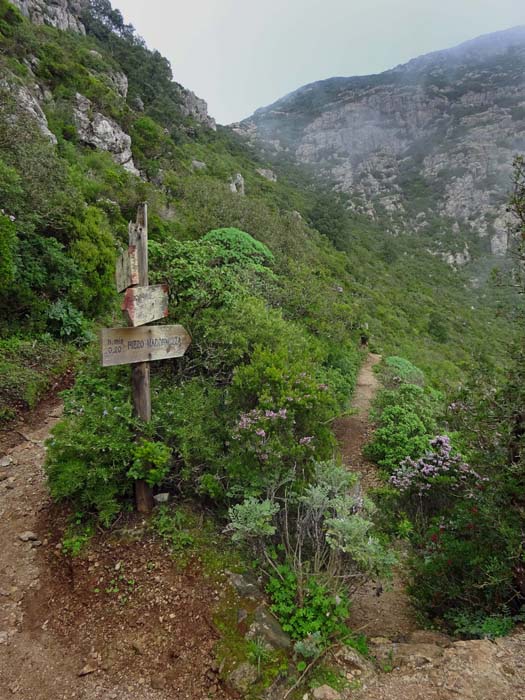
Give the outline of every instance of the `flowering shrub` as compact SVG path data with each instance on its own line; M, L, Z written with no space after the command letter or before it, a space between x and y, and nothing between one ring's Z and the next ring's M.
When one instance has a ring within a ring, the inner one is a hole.
M464 462L460 454L453 453L450 438L446 435L438 435L430 441L430 449L420 458L416 460L409 457L402 461L399 467L390 478L390 484L400 492L407 500L409 509L425 523L433 514L445 512L455 498L461 497L474 498L487 480Z
M390 478L390 483L402 492L415 492L420 496L432 489L432 487L441 484L448 486L453 490L458 491L476 485L480 486L487 479L482 477L465 463L460 454L453 454L450 439L447 435L437 436L430 442L431 450L418 460L407 457Z
M294 489L305 483L313 469L313 460L330 456L333 443L332 435L327 424L336 412L336 399L327 385L316 377L306 357L295 359L284 349L274 352L257 347L250 363L236 369L232 387L232 404L241 408L233 427L226 469L231 483L229 492L233 495L260 495L268 489L277 490L286 482L295 481Z

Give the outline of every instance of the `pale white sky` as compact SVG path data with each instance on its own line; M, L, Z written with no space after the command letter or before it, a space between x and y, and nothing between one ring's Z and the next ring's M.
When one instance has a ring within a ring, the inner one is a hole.
M480 35L525 23L525 0L146 0L113 0L113 5L122 11L126 22L131 22L150 47L157 49L171 61L175 79L208 102L210 114L223 124L239 120L306 83L329 77L378 73L427 52L445 48Z

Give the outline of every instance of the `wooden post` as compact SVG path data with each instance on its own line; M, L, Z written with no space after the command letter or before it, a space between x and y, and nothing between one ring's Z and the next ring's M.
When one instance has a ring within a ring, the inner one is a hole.
M132 402L135 416L145 422L149 422L151 417L150 362L141 362L131 365ZM136 224L130 224L129 233L129 244L136 247L138 263L138 282L140 286L147 287L149 283L148 270L148 233L147 202L139 205ZM154 504L152 490L144 480L136 480L135 485L135 496L137 510L141 513L151 513Z

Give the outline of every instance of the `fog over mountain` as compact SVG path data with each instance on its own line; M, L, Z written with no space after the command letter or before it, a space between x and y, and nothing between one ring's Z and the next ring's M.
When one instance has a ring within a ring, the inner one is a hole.
M514 154L525 147L525 26L520 26L504 31L482 36L453 48L428 54L377 75L354 77L337 77L304 86L267 107L262 108L234 128L259 144L267 155L277 160L288 159L311 166L337 190L347 194L355 210L385 221L393 233L409 230L427 238L430 246L457 266L483 254L504 255L508 245L508 221L506 203L511 182L511 167Z

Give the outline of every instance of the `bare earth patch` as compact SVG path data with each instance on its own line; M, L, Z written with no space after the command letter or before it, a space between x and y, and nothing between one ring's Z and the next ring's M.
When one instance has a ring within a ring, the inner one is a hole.
M0 458L6 466L0 468L0 547L2 560L0 572L0 698L26 700L145 700L227 698L219 680L212 649L220 636L213 624L213 614L229 584L204 578L196 564L180 571L160 544L144 533L144 522L132 516L118 532L97 535L87 557L68 561L57 546L65 515L51 505L44 483L43 463L45 451L43 442L61 413L60 403L53 403L16 424L16 434L2 435L6 449Z

